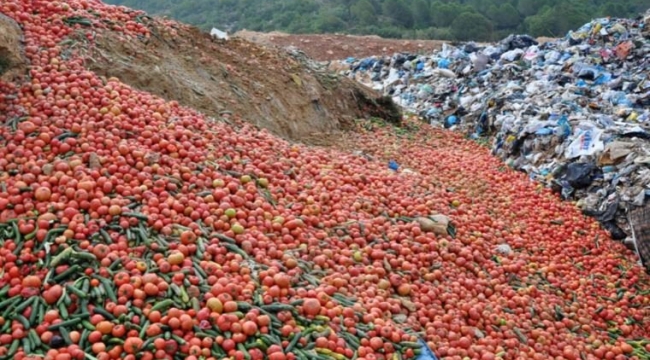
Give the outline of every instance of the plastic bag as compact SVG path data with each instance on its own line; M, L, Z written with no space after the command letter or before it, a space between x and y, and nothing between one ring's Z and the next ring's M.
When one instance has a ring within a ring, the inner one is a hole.
M632 49L634 49L634 43L630 41L628 41L618 45L615 50L616 55L619 59L624 60L628 57Z
M438 360L438 359L431 349L428 346L426 342L425 342L421 339L417 340L422 346L422 351L420 355L415 359L418 360Z
M596 85L603 85L609 83L612 79L612 74L608 72L603 72L597 77L594 83Z
M593 181L595 177L595 171L598 167L593 164L587 163L573 163L562 169L562 175L556 180L554 180L555 185L558 186L562 196L565 200L571 198L576 189L582 189L588 187Z
M512 62L519 59L524 53L525 52L521 49L516 49L509 51L502 54L500 58L507 61Z
M529 61L529 62L534 60L537 56L539 51L539 48L536 46L532 46L526 50L523 57L525 60Z
M444 127L446 128L450 128L455 125L459 122L458 118L455 115L451 115L445 119L444 123Z
M616 215L619 205L619 200L617 196L610 196L602 206L602 210L596 211L587 210L583 211L584 215L595 217L600 222L604 229L610 233L611 237L615 240L620 240L625 239L628 235L616 224Z
M470 58L474 67L475 72L480 72L484 70L487 66L489 59L486 55L482 54L473 54Z
M634 104L629 100L626 93L621 91L619 91L614 94L610 100L614 105L626 107L630 107Z
M555 131L556 135L557 135L563 139L568 137L571 133L571 127L568 121L568 117L566 115L562 115L558 121L557 124L558 126Z
M456 74L452 71L448 69L442 69L438 68L434 70L433 73L440 76L448 78L456 78Z
M579 132L575 139L570 143L565 152L565 158L571 159L586 155L592 155L604 150L604 144L601 138L604 131L590 124L581 124L582 128Z
M594 172L597 168L597 166L593 164L589 163L570 163L567 167L564 173L560 179L561 181L565 181L572 187L576 189L586 188L593 182L594 178Z
M474 133L478 136L480 136L488 132L489 120L487 112L482 112L477 123L476 132Z
M399 169L399 165L396 161L392 160L390 160L388 165L389 169L394 170L392 171L397 171Z
M218 39L227 40L229 39L229 37L227 33L220 30L216 28L212 28L210 35L214 37L217 37Z

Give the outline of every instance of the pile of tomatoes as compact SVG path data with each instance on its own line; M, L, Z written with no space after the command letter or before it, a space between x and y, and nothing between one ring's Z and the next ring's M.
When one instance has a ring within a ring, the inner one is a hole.
M0 5L0 12L16 20L23 30L30 69L23 83L0 83L0 357L16 359L411 359L421 352L421 340L443 359L648 359L650 346L645 337L650 331L650 284L631 254L567 202L500 163L482 147L450 133L419 126L410 120L400 129L381 123L364 123L355 134L355 144L364 154L291 144L235 118L214 119L127 86L115 78L103 79L84 69L84 53L69 44L72 37L91 40L109 30L142 39L152 36L142 13L93 1L7 0ZM418 219L443 216L451 220L446 233L428 231ZM402 165L396 172L387 168L388 159Z

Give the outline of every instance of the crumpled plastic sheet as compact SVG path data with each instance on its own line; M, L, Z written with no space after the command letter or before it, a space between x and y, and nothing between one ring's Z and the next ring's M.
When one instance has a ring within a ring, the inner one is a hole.
M512 35L498 43L489 45L470 43L454 46L446 44L439 50L427 55L397 54L392 56L347 60L351 69L344 74L390 96L407 110L418 114L431 125L464 132L472 139L487 138L492 141L492 153L516 169L526 171L532 179L543 182L577 201L585 213L598 214L612 202L608 201L611 194L617 198L616 206L607 212L615 214L600 222L617 238L631 235L624 212L645 205L650 189L650 89L650 11L643 16L637 19L596 19L554 41L541 43L526 35ZM567 166L587 163L592 171L585 186L574 187L563 177ZM626 142L625 156L607 157L616 142Z
M420 354L417 358L416 360L438 360L438 359L435 354L428 346L426 342L421 339L418 340L422 347L422 350Z

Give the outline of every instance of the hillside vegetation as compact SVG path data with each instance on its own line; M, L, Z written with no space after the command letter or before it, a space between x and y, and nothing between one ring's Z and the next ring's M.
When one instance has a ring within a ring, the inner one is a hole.
M562 36L567 31L578 27L593 17L609 16L618 17L635 17L650 6L650 0L190 0L111 0L107 2L142 9L157 15L164 15L208 29L214 26L234 31L245 29L259 31L283 31L291 33L324 33L341 32L355 34L375 34L383 37L452 40L496 40L514 32L521 33L526 32L536 36Z

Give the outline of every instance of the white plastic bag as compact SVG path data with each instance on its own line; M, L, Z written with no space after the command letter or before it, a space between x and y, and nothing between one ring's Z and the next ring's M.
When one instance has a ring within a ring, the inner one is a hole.
M434 70L433 73L442 77L449 78L456 78L456 74L452 71L448 69L442 69L438 68Z
M215 28L212 28L210 35L219 39L224 40L228 40L229 38L228 34L227 33Z
M586 155L593 155L604 150L604 142L600 139L604 131L588 123L582 123L578 128L576 137L567 148L565 152L565 158L570 159Z

